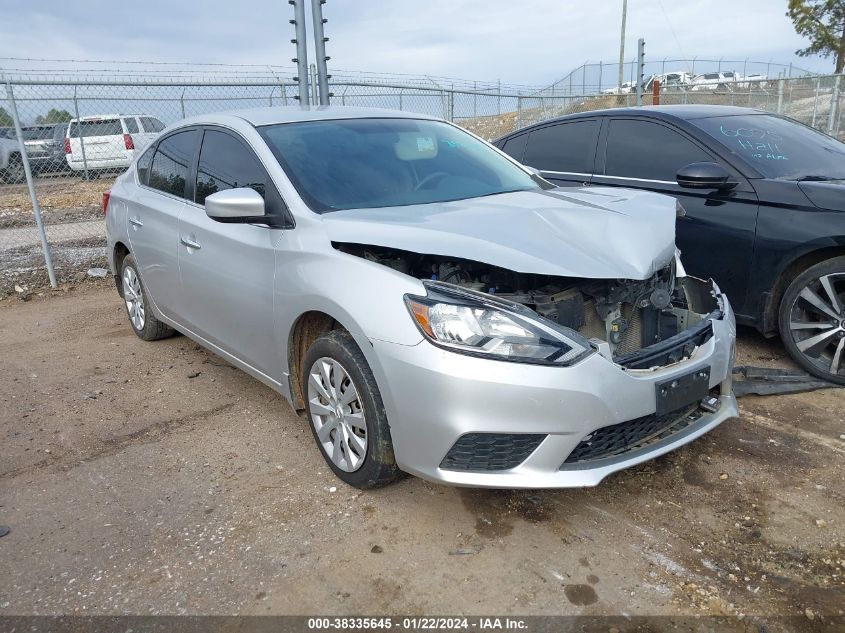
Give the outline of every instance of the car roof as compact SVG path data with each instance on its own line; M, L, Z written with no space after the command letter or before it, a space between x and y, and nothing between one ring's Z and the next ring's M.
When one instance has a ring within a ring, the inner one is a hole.
M81 117L78 119L73 117L70 121L74 122L79 120L84 122L89 121L104 120L121 118L126 117L140 117L159 118L154 115L139 113L110 113L108 114L90 115Z
M179 123L184 124L222 123L233 118L244 120L255 126L267 125L296 122L343 119L370 118L403 118L437 120L437 117L416 113L388 109L330 105L328 106L277 106L231 111L207 115L194 116Z
M690 120L718 116L760 115L772 113L757 109L737 106L703 105L691 104L683 105L672 105L612 108L592 110L570 114L540 122L513 132L504 136L510 136L546 124L586 118L596 116L605 116L646 117L668 119Z

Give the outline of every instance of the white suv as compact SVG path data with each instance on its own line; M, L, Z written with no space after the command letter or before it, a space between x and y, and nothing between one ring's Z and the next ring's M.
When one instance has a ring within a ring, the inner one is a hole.
M76 171L127 168L134 159L136 150L142 150L166 127L159 119L146 115L124 115L116 114L84 117L70 120L65 139L65 156L70 169Z

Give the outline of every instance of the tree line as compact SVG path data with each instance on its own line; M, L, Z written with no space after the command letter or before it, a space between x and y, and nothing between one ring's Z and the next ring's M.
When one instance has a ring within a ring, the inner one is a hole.
M51 124L69 122L74 116L66 110L62 110L51 108L46 114L36 116L34 123L38 125L45 124ZM10 113L7 112L5 108L0 107L0 127L10 127L14 126L14 120Z

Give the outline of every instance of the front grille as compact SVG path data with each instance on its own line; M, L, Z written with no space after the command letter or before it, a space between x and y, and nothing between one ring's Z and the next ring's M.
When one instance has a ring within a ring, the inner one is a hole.
M441 469L461 471L499 471L511 469L522 463L540 444L547 436L543 434L506 434L472 433L460 437L439 465Z
M571 464L587 462L616 456L636 450L680 432L698 420L704 413L696 403L662 415L654 414L598 429L582 440L567 458L561 468Z

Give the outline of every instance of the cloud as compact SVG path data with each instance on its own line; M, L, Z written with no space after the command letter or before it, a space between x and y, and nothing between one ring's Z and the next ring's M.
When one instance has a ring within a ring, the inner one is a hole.
M550 83L587 60L611 62L618 56L621 1L613 0L586 2L487 0L329 0L324 8L331 69L432 75L539 85ZM21 3L4 9L4 19L0 25L0 56L41 58L122 59L291 65L293 28L288 22L293 9L283 0L209 1L190 3L148 0L139 5L92 0L77 0L72 3L55 3L47 10L44 3ZM672 2L668 0L630 0L626 59L634 58L637 37L645 37L650 61L688 57L793 61L805 67L828 69L826 61L794 59L793 52L802 45L780 3L769 0L710 0L706 2Z

